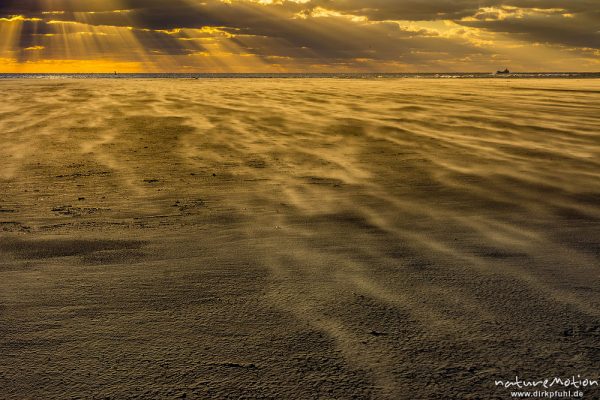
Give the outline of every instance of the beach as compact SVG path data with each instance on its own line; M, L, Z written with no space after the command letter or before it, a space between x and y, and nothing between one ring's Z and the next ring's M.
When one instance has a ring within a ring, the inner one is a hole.
M598 379L600 344L600 79L268 79L8 79L0 81L0 160L0 399L130 398L263 399L510 399L510 391L494 381L575 376ZM600 396L600 387L582 388L588 397Z

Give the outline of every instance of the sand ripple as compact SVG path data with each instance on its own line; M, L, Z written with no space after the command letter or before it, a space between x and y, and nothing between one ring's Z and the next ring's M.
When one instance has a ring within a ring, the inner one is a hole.
M186 285L201 279L247 288L248 314L264 315L253 325L225 304L218 306L224 319L214 322L230 334L241 329L236 317L253 327L240 343L252 349L242 361L230 362L232 355L217 347L203 351L213 368L257 368L257 375L240 377L230 386L210 382L193 392L209 397L246 393L242 382L254 382L258 390L275 396L295 393L293 389L275 389L298 364L278 364L259 348L266 345L261 332L272 330L282 345L278 358L328 354L334 365L319 357L315 379L332 381L332 386L308 390L315 383L305 374L295 380L310 385L295 394L334 393L335 398L442 398L493 394L492 380L520 374L549 377L550 365L560 364L567 375L595 373L599 337L564 333L585 332L600 324L599 250L600 226L600 84L595 80L481 80L463 81L286 79L250 80L204 80L1 82L5 99L0 108L1 160L0 229L14 233L0 242L0 251L8 255L5 271L20 271L25 264L48 273L38 262L50 235L135 239L136 248L91 248L82 259L49 257L55 265L110 265L117 271L134 264L125 277L163 296L165 305L202 293ZM155 315L156 346L173 344L168 331L174 322L193 326L216 306L192 308L182 321ZM32 275L11 272L3 304L20 301L14 287L26 286ZM195 347L186 341L170 355L176 359L194 356ZM285 350L285 343L298 343L299 336L313 342L313 350ZM171 292L146 274L168 274L175 289ZM214 343L208 334L184 329L183 336ZM22 240L45 244L28 256ZM137 285L117 289L127 299ZM101 272L82 280L103 280ZM18 312L3 316L15 324ZM69 215L51 210L75 210ZM167 382L186 381L182 375ZM308 331L326 336L317 340ZM268 370L266 363L282 370Z

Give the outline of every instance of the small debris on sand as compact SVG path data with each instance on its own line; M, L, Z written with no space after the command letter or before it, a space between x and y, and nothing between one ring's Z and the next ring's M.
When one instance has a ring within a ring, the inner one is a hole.
M258 368L254 363L250 363L246 364L244 363L228 362L224 362L226 363L218 364L224 367L231 368L237 368L252 369L256 369Z

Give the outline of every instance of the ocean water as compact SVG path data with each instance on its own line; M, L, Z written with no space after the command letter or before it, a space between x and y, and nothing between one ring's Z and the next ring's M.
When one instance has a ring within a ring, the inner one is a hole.
M428 79L484 79L488 78L495 79L503 78L520 79L595 79L600 78L600 72L591 73L569 72L524 72L504 74L486 73L467 73L442 72L438 73L126 73L122 74L116 73L99 73L87 74L83 73L73 74L62 73L50 74L0 74L0 79L81 79L191 79L196 78L200 79L245 78L323 78L346 79L392 79L405 78Z

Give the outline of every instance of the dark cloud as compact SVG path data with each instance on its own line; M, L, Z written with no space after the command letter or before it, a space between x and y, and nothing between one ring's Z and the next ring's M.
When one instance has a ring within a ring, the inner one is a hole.
M374 20L426 20L455 19L465 17L470 15L478 9L482 2L475 0L436 0L432 1L414 0L374 0L370 1L358 0L313 0L307 5L310 7L321 7L355 15L363 15Z
M2 0L0 3L0 14L5 16L18 14L31 15L36 15L43 12L56 11L90 12L91 11L109 11L115 8L110 2L105 0L54 0L50 2L45 2L38 0Z
M497 32L506 33L517 39L527 42L555 44L573 47L590 48L600 49L600 11L592 10L585 12L568 13L563 11L545 12L539 10L527 12L520 9L509 12L504 15L500 12L489 12L476 15L474 20L460 21L461 25Z

